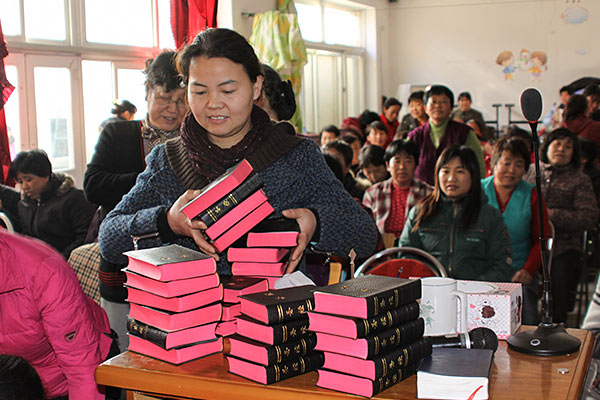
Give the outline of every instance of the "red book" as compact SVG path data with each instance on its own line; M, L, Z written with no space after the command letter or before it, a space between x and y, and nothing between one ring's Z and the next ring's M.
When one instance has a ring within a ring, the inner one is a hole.
M130 335L134 335L151 342L167 350L172 348L184 346L199 342L212 340L216 339L215 329L217 328L217 322L176 331L165 331L144 323L128 318L127 329Z
M173 331L210 323L219 321L222 313L222 305L218 303L184 312L179 313L175 313L131 303L130 306L129 317L163 330Z
M222 279L224 291L223 302L230 303L239 303L240 301L239 296L253 293L262 292L268 290L268 284L265 279L244 276L240 277L231 277L223 276Z
M245 217L235 225L213 242L213 246L220 252L224 250L246 233L254 226L274 212L273 207L267 202L265 202Z
M202 276L212 274L216 272L216 263L213 258L203 253L186 248L176 244L146 249L130 251L123 253L128 257L129 261L127 267L128 270L153 279L164 281L168 281Z
M223 303L222 307L223 305L222 321L229 321L233 320L238 316L240 315L241 311L241 306L238 302L237 304L233 303Z
M260 275L267 276L282 277L284 274L288 264L287 262L234 262L232 265L232 275L237 276Z
M131 272L127 269L124 269L127 278L126 282L127 286L153 293L156 295L166 297L173 297L185 295L212 288L217 287L220 283L218 274L213 274L200 277L177 280L165 282L152 279Z
M280 324L268 326L244 316L243 314L237 318L237 333L248 338L271 345L285 343L291 341L298 340L309 335L308 326L308 318L286 322Z
M205 231L206 235L211 239L215 239L218 237L259 206L267 201L267 197L262 190L258 190L243 201L226 214L219 219Z
M222 300L223 296L223 287L220 285L214 288L186 295L168 298L160 296L144 291L129 287L127 288L128 294L127 301L138 304L174 312L182 312L197 308Z
M233 262L252 262L275 263L281 261L289 251L289 249L281 248L234 248L232 247L228 249L227 254L228 261Z
M221 352L223 348L223 341L221 337L214 340L166 350L156 345L151 342L135 336L130 335L129 340L129 350L164 361L174 364L180 364L212 354Z
M263 365L271 365L283 362L293 358L304 356L313 350L316 343L316 337L312 335L293 341L277 345L269 345L252 340L236 334L230 337L230 355Z
M237 322L234 318L234 320L228 321L223 321L218 323L216 330L216 334L219 336L230 336L236 333L237 327Z
M300 375L318 368L322 365L323 357L321 353L317 352L312 352L305 356L291 359L287 361L269 366L260 365L231 356L227 356L229 367L229 372L266 385L280 381L289 378Z
M318 369L318 380L316 384L319 387L366 397L371 397L410 376L415 373L415 366L411 367L396 369L391 373L374 381L369 379L364 378L333 371L322 369Z
M299 232L248 232L247 245L249 247L296 247L299 234Z
M225 196L244 181L249 176L253 169L251 165L246 160L242 160L239 164L229 169L222 175L205 187L199 195L182 207L181 211L190 219L192 219Z

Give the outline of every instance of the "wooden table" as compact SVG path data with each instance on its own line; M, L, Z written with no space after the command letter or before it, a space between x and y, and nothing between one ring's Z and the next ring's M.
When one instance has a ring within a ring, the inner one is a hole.
M316 387L317 373L312 372L271 385L265 386L228 373L227 362L221 353L178 366L166 363L131 352L125 352L100 365L95 372L96 381L101 384L114 386L160 396L177 396L175 398L212 399L273 399L280 400L357 398L357 397ZM508 399L579 399L586 372L590 362L594 341L593 335L588 331L569 328L568 332L579 338L582 344L578 353L566 356L548 357L531 356L508 349L505 341L501 341L495 356L491 375L490 396L491 400ZM373 398L380 399L405 399L416 398L416 376L412 376L381 393ZM568 368L569 372L563 375L558 373L558 368Z

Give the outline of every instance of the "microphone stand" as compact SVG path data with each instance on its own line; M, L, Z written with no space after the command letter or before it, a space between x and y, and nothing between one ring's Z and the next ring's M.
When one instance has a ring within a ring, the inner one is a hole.
M536 329L518 333L511 336L507 339L508 347L512 349L523 353L541 356L555 356L573 353L579 350L582 341L567 333L563 324L553 324L551 287L550 282L550 272L548 268L548 252L546 244L543 216L543 205L541 183L540 164L538 152L539 146L539 138L537 134L538 121L528 121L532 132L537 196L538 218L540 233L539 239L541 247L543 282L542 305L542 320Z

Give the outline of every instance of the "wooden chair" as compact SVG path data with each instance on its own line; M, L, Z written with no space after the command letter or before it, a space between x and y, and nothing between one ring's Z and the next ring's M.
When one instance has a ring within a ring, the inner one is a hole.
M448 277L446 270L438 260L430 254L420 249L411 247L394 247L380 251L372 256L363 263L355 272L354 277L358 277L362 275L372 274L406 278L413 277L426 277L433 276ZM385 261L378 265L376 263L389 256L398 253L411 254L421 257L425 262L413 259L401 258L396 258Z

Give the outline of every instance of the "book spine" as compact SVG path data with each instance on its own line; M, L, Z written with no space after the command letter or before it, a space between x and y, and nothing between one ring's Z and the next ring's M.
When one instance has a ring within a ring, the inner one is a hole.
M374 333L382 331L394 326L418 319L419 313L419 304L415 301L395 309L390 310L377 316L367 319L355 319L357 335L357 338L362 338Z
M146 324L137 321L131 318L128 318L127 329L129 333L139 337L155 344L159 346L166 350L167 332Z
M207 209L197 217L206 224L207 228L214 224L220 218L252 194L262 187L263 183L258 174L255 174L250 177L238 187L224 197L218 202Z
M308 316L306 316L299 320L289 322L273 326L273 344L280 344L285 343L291 341L298 340L307 336L309 332L308 327L309 323Z
M419 280L416 280L410 284L405 285L398 288L392 289L376 295L366 297L367 313L367 318L371 318L387 311L416 300L421 297L421 285Z
M267 360L269 365L281 363L290 359L304 356L313 350L316 345L316 335L310 333L310 335L297 341L290 342L283 344L276 345L268 347L267 352Z
M313 297L302 300L280 304L266 305L268 320L268 325L276 324L296 320L303 317L306 317L308 311L313 311L314 307L314 298Z
M295 358L281 363L266 367L267 384L278 382L282 380L303 374L320 368L323 364L324 360L323 353L315 351L308 355Z
M416 320L406 323L377 334L369 336L363 339L367 341L367 345L368 349L367 358L371 358L374 356L387 352L401 344L405 344L413 342L422 337L424 332L424 320L420 318Z
M385 376L391 373L395 368L404 367L411 365L418 365L423 358L432 354L432 346L430 338L423 338L408 345L400 347L387 353L374 358L373 361L375 368L375 377L378 378Z
M373 389L372 394L373 396L377 394L412 375L416 372L416 367L414 365L407 367L402 367L397 369L392 373L386 376L377 379L373 381Z

